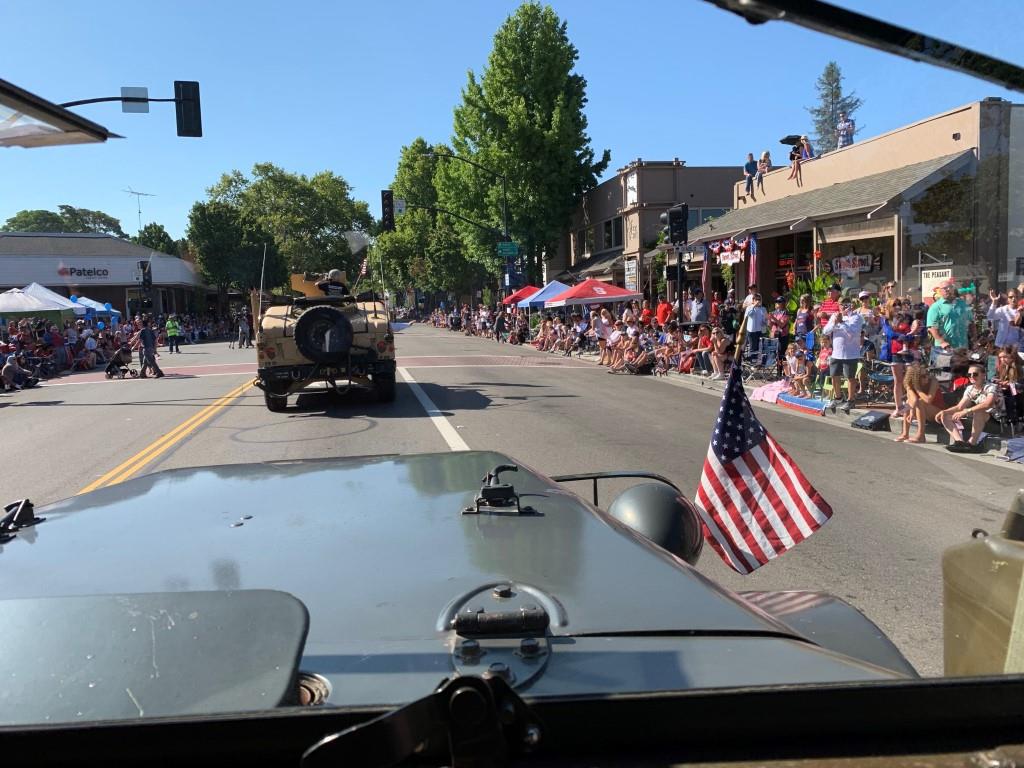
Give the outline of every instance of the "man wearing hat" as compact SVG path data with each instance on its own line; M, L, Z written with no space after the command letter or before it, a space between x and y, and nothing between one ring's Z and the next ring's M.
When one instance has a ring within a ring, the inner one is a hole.
M939 283L940 297L930 305L927 315L927 323L928 331L935 343L932 352L932 364L938 352L954 349L966 348L968 344L968 328L970 321L970 310L966 302L958 296L955 282L951 277Z

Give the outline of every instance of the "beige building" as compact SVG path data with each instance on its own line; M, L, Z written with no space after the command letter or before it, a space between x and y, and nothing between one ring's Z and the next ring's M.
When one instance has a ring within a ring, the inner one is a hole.
M661 229L660 214L674 205L685 202L689 205L690 227L694 228L711 218L722 216L732 207L734 181L743 174L740 166L710 167L687 167L684 161L646 161L638 159L617 170L616 175L587 193L573 216L571 228L562 241L558 253L546 262L545 279L578 280L593 278L623 286L627 284L627 269L643 291L651 278L649 258L642 258L653 249Z
M803 279L830 272L844 288L876 290L887 281L896 281L899 292L930 296L930 284L944 275L985 289L1015 285L1024 278L1024 107L997 98L965 105L801 163L800 185L787 165L765 175L762 189L755 188L756 201L748 198L742 180L733 185L730 213L690 231L694 262L709 252L718 264L733 262L736 287L741 295L752 280L765 292L787 293L787 272Z

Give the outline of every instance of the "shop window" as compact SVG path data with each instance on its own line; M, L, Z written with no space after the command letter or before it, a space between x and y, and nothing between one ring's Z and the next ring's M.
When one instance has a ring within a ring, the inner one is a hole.
M602 250L611 248L612 246L613 229L611 220L603 222L602 233L602 242L601 246Z
M613 247L621 247L623 243L623 221L622 217L617 217L612 220L613 226L612 239Z

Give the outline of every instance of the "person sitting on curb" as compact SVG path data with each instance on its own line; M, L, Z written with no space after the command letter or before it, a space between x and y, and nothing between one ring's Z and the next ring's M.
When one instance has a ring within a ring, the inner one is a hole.
M942 410L944 403L938 380L933 377L923 363L915 362L907 368L904 383L907 400L905 412L901 419L903 423L901 433L895 440L899 442L925 443L925 425ZM915 435L910 437L910 428L916 420L917 428Z
M970 383L964 391L962 399L954 406L938 412L935 417L936 422L945 428L953 442L946 447L948 451L963 453L980 453L984 451L982 442L983 429L990 417L999 417L1003 410L1003 400L997 384L986 381L986 367L979 363L972 363L968 370ZM969 440L965 442L961 420L971 416L971 432Z

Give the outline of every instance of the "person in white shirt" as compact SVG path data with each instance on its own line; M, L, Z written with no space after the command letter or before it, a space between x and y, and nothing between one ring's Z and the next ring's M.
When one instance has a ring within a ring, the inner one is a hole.
M995 340L996 347L1003 347L1011 345L1020 346L1020 329L1016 326L1020 313L1017 291L1011 288L1007 293L1006 304L1001 303L1000 294L994 290L990 291L991 305L987 314L987 319L991 322L996 335Z
M845 413L849 414L855 395L855 382L856 370L860 357L861 339L864 323L862 315L851 312L850 302L844 300L839 311L832 314L821 333L832 336L833 348L829 372L832 379L834 392L838 384L838 376L845 376L848 396L842 408ZM836 405L834 399L829 405L834 412Z
M742 303L742 306L744 310L750 307L753 303L755 296L759 296L756 284L751 283L748 287L748 292Z
M751 302L745 311L744 316L746 327L747 348L750 353L757 353L760 349L760 341L767 327L768 315L762 304L761 294L755 293L751 297Z

